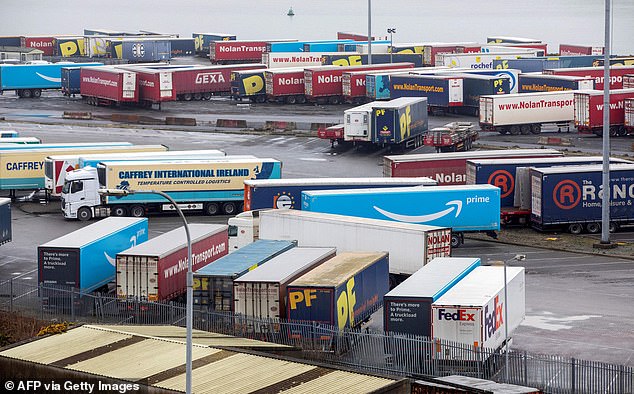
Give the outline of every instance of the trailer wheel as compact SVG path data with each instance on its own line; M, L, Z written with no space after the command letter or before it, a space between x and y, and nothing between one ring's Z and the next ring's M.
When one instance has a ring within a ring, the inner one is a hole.
M508 133L508 130L506 128L502 127L498 128L497 128L496 132L497 131L499 134L504 135Z
M574 224L569 225L568 230L571 234L577 235L582 233L583 229L583 227L582 225L577 223L572 223Z
M41 89L33 89L32 92L32 97L35 98L40 98L41 96Z
M624 126L623 128L622 126L620 126L618 132L618 136L626 136L628 133Z
M187 93L183 94L183 100L187 101L191 101L192 99L192 95L190 93Z
M288 104L295 104L296 102L296 96L292 95L286 97L285 102Z
M459 234L452 234L451 239L451 247L453 248L459 248L462 242L461 238Z
M31 98L32 96L32 91L29 89L25 89L23 90L22 91L22 96L20 97L27 98Z
M130 208L130 213L132 217L137 217L135 218L142 217L145 215L145 210L143 206L139 205L135 205Z
M297 98L297 103L300 104L305 104L306 102L306 97L303 95L298 95Z
M338 96L332 96L328 98L328 103L334 105L340 104L340 97Z
M212 96L211 92L204 92L202 96L204 100L210 100Z
M238 210L236 203L232 202L227 202L223 204L222 209L224 214L229 215L235 215Z
M536 134L540 134L541 132L541 124L533 124L531 128L531 133Z
M609 135L612 137L614 137L618 135L619 127L617 126L611 126L609 129Z
M77 214L77 218L81 221L87 221L91 219L92 218L92 214L90 208L86 207L82 207L78 210Z
M196 93L193 95L193 99L197 101L200 101L202 98L202 94L200 93Z
M213 202L205 205L204 210L204 212L205 214L210 216L217 215L219 211L219 206L217 203Z
M255 99L256 103L262 103L266 102L267 97L264 95L258 95Z
M527 135L531 134L531 125L527 124L525 124L520 126L520 131L522 135Z
M612 233L616 232L619 228L619 227L618 223L614 222L610 222L609 225L609 232Z
M586 229L588 233L594 234L599 232L601 229L601 225L598 223L592 222L594 223L589 223L586 225Z
M127 209L123 206L117 206L111 210L112 216L121 217L123 217L127 215Z
M521 133L520 128L518 125L514 125L509 128L509 133L512 135L519 135Z

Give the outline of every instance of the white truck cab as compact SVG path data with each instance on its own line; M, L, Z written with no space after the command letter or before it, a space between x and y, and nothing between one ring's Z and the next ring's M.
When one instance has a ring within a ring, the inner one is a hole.
M96 168L88 166L68 173L62 189L61 198L61 207L64 217L68 219L74 219L87 220L93 217L100 216L95 214L95 207L101 206L101 197L98 192L100 187Z

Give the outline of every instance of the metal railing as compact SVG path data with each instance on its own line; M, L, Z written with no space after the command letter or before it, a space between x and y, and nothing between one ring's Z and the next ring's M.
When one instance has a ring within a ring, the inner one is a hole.
M354 329L339 331L336 327L310 322L292 322L275 319L262 319L223 312L194 311L194 328L201 330L293 346L300 350L304 359L348 367L363 372L375 372L415 378L444 376L456 374L533 387L548 393L595 393L634 394L634 367L603 363L550 355L540 355L510 350L508 357L509 377L504 374L506 358L502 352L449 341L394 333L380 333ZM116 324L164 324L185 326L186 309L184 304L120 300L112 295L95 293L81 294L72 288L53 286L35 286L19 280L10 280L0 283L0 310L18 312L47 320Z

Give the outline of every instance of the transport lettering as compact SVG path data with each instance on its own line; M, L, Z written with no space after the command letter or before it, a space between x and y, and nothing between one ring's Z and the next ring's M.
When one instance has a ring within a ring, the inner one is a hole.
M308 63L317 62L321 63L321 56L304 55L302 56L278 57L270 57L270 61L273 63Z
M464 174L459 174L453 173L449 174L441 173L435 173L434 178L438 184L444 184L465 183L466 181L466 175Z
M538 84L532 83L534 84L524 84L521 86L521 90L527 91L538 92L544 92L561 91L574 90L572 89L566 88L562 86L555 86L544 84Z
M615 103L610 103L609 106L610 110L620 110L624 108L624 101L622 100ZM597 104L596 107L597 111L603 111L603 104Z
M285 78L283 77L279 79L279 84L282 86L295 85L299 85L304 83L304 79L302 78L295 78L289 77L291 78Z
M9 162L6 165L6 169L9 171L35 170L39 170L43 169L44 165L44 162Z
M317 79L318 84L319 83L341 83L342 79L342 76L332 75L327 76L319 75Z
M95 84L100 84L100 85L116 87L118 86L118 82L116 81L110 80L106 80L98 77L94 77L90 76L91 77L83 77L82 80L83 82Z
M146 87L153 88L155 86L154 82L146 80L140 79L139 80L139 84Z
M224 241L216 245L211 246L199 253L192 252L192 268L193 268L201 264L209 262L211 260L216 256L224 253L227 249L227 245ZM183 271L187 271L187 257L180 259L175 265L168 267L164 270L164 274L165 280Z
M196 75L195 82L197 84L206 84L219 83L223 83L226 81L224 77L221 72L210 72L208 73L199 73Z
M297 309L297 304L305 302L306 307L312 307L312 300L317 299L316 293L316 289L303 289L305 290L293 291L289 293L289 301L291 310Z
M504 323L503 316L503 303L499 301L499 296L495 296L494 300L493 309L490 313L489 310L489 305L486 305L484 310L485 320L485 327L484 331L485 337L485 341L492 337Z
M354 290L355 282L354 277L348 280L346 284L346 290L341 292L337 300L337 319L339 330L343 330L348 322L350 323L350 327L354 325L354 310L356 303L356 293Z
M523 101L519 103L503 104L498 105L499 110L510 110L525 109L548 108L560 108L571 107L575 104L573 99L565 100L548 100L542 99L537 101Z
M266 48L266 46L248 46L244 45L236 46L225 46L221 45L216 47L219 52L265 52Z
M439 320L460 321L475 321L475 313L467 313L467 311L462 309L457 309L455 313L450 312L446 312L446 309L442 308L438 310L438 316Z
M623 79L622 76L618 75L620 76L610 76L610 85L619 84L621 84ZM603 84L604 80L604 76L599 76L595 77L595 84Z
M405 84L394 84L393 87L394 90L415 91L425 92L442 93L444 92L444 87L440 86L424 85L404 83Z

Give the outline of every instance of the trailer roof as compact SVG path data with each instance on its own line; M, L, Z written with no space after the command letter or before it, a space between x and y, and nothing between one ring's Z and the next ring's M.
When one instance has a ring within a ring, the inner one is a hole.
M546 163L559 164L563 164L571 162L591 162L602 161L602 156L555 156L557 157L534 158L522 158L500 159L481 159L467 160L467 164L486 166L487 165L496 165L515 164L529 166L532 164ZM610 162L615 163L634 164L632 161L624 159L610 157Z
M490 80L502 78L506 78L510 80L512 76L508 75L499 74L493 75L476 73L462 72L454 72L448 71L446 72L440 72L439 74L447 75L450 76L454 76L462 78L473 79ZM507 69L500 71L509 71Z
M336 253L336 248L295 247L275 257L257 268L234 280L234 282L264 282L283 283L289 278L305 269L316 261L321 260Z
M592 165L576 165L556 167L536 168L531 170L537 172L547 175L552 174L569 173L592 172L601 172L603 168L602 164L596 164ZM610 171L634 171L634 163L632 164L611 164L609 167Z
M363 185L367 184L378 185L405 184L403 185L435 185L438 183L429 177L370 177L366 178L295 178L244 180L245 185L257 187L268 186L272 187L283 186L315 186L338 185Z
M332 258L293 281L289 286L335 287L346 282L347 280L379 260L388 256L388 253L382 252L368 253L358 252L343 252Z
M212 164L233 163L249 163L272 162L279 162L278 160L271 158L258 158L246 155L247 157L240 156L235 158L229 156L205 159L196 159L195 162L203 164L208 163ZM159 161L161 162L143 160L135 161L134 165L154 165L158 166L168 164L192 164L193 160L175 159L173 160ZM107 166L124 165L131 165L130 161L108 161Z
M499 266L479 266L469 273L444 294L435 301L433 305L453 305L479 307L484 307L490 300L494 296L500 292L504 287L504 273L505 267ZM524 274L524 267L506 267L507 283L517 276Z
M415 103L424 102L428 101L427 97L400 97L386 102L384 101L376 101L371 103L373 108L379 108L383 109L384 108L388 109L395 108L399 108L405 105L410 105ZM417 76L416 74L412 76Z
M423 161L450 160L456 159L487 158L514 157L551 156L563 156L563 153L553 149L510 149L506 150L489 150L462 152L429 153L421 154L391 155L383 157L389 161L400 162ZM525 94L532 94L530 93L522 93Z
M573 92L576 94L597 95L603 95L605 91L601 90L598 90L594 89L596 90L577 90ZM626 89L610 89L610 95L619 94L630 94L630 93L634 94L634 88L630 88ZM632 72L634 73L634 69Z
M385 297L404 298L430 298L433 302L444 294L455 284L480 265L480 258L468 258L440 257L433 260L421 268L400 284L385 295Z
M264 240L260 239L218 259L214 262L201 268L194 272L194 276L228 276L233 277L251 268L256 264L266 261L296 246L295 241L275 240Z
M348 189L326 190L317 190L303 191L302 194L305 194L310 197L315 196L336 194L337 195L348 194L352 195L357 194L392 193L396 193L411 192L415 191L432 193L440 191L465 190L468 191L472 190L479 191L489 189L494 189L499 190L499 188L490 184L479 184L477 185L458 185L436 186L408 186L404 187L382 188L378 189L374 188L360 189Z
M377 228L377 227L390 228L400 231L409 231L416 232L435 231L445 229L445 227L432 226L428 225L399 222L388 220L374 219L343 215L308 211L303 210L283 209L270 209L259 211L259 217L274 216L284 216L298 218L308 221L322 221L326 220L331 222L346 223L353 223L362 226Z
M82 247L113 233L119 230L136 225L143 222L147 222L148 218L109 217L79 229L63 236L40 245L40 247L54 247L77 248Z
M116 254L129 256L133 255L142 256L151 256L161 258L171 254L180 249L187 247L187 240L185 230L182 226L166 233L162 234L143 243ZM190 232L191 242L193 244L209 236L220 233L227 230L228 226L219 224L211 224L191 223L188 225Z

